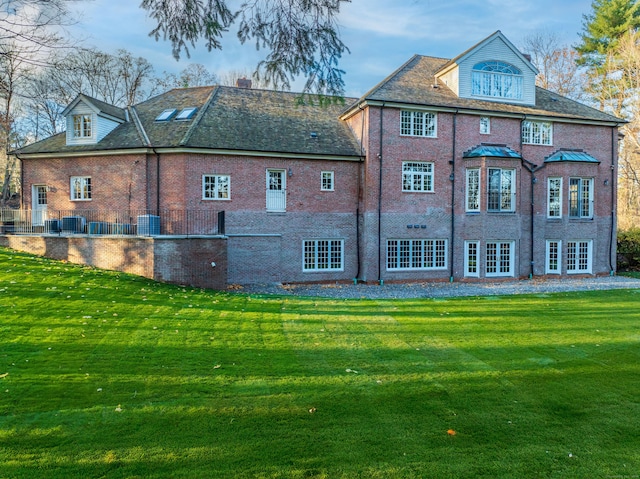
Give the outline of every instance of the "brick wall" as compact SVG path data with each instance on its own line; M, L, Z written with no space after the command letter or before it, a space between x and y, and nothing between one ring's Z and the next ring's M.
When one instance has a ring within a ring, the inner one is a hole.
M227 284L227 238L201 237L180 238L176 237L101 237L81 235L69 236L45 236L5 235L0 237L0 245L17 250L55 259L138 275L164 282L216 289L225 289Z

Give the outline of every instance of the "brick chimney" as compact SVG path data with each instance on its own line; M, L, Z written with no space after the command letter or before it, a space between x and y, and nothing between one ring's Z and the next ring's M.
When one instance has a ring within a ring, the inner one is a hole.
M251 89L252 87L252 83L251 79L248 79L244 77L242 78L237 79L236 84L237 88Z

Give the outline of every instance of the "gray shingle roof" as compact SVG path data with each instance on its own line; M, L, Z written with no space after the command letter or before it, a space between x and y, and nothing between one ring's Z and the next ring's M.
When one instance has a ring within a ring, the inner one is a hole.
M441 81L435 81L435 74L451 61L447 59L416 55L399 69L363 96L360 101L392 102L435 107L464 109L498 113L540 116L562 119L573 120L622 123L623 120L536 86L536 102L535 106L460 98Z
M360 146L346 124L338 119L345 104L320 105L307 99L301 103L301 94L218 86L175 89L136 105L133 114L140 120L141 130L132 120L117 127L97 144L67 146L64 132L21 149L18 154L81 152L153 147L158 148L187 148L247 151L260 153L360 157L361 153ZM154 121L164 109L175 108L179 111L189 107L197 107L198 111L192 119L185 121Z

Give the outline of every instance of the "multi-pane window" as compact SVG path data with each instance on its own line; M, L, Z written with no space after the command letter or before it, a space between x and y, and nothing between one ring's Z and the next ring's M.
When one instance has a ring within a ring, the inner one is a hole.
M569 193L569 216L575 218L591 218L593 215L593 178L570 178Z
M488 168L488 200L487 207L488 211L501 212L513 212L515 209L515 169Z
M490 117L481 117L480 120L480 128L479 130L481 134L490 134Z
M546 255L545 268L546 274L561 274L561 241L557 240L546 240Z
M547 218L562 218L562 178L558 177L554 177L552 178L548 178L547 205Z
M70 182L70 200L90 200L92 196L91 181L91 177L77 176L75 177L71 177Z
M432 137L436 137L437 133L437 117L436 113L429 112L411 111L403 110L401 113L401 135Z
M526 120L522 122L522 140L524 144L547 145L552 145L552 123L546 122Z
M522 99L523 93L522 87L523 83L523 77L521 71L514 66L504 62L496 61L489 61L475 64L472 71L472 95L478 96L513 99Z
M513 276L514 265L514 242L497 241L495 242L487 242L486 247L486 277L509 276Z
M324 191L334 191L334 172L332 171L322 171L321 174L321 190Z
M75 138L88 138L92 137L92 117L89 113L88 115L73 115L73 129Z
M433 192L434 188L433 181L433 163L425 162L403 162L402 166L403 174L403 182L402 191L408 192L412 191L421 192Z
M387 241L387 270L416 270L439 269L446 269L447 265L447 240L443 239L396 239Z
M465 241L464 269L464 275L470 277L479 277L479 241Z
M202 184L202 198L206 200L226 200L230 199L230 177L227 175L203 175Z
M471 168L466 170L466 196L465 203L467 212L478 212L480 209L480 168Z
M333 270L343 270L343 240L333 239L318 239L314 240L303 240L303 271L307 272Z
M467 180L466 197L465 202L467 211L480 211L480 168L469 168L467 171Z
M581 273L590 274L592 270L592 242L589 240L579 241L567 241L567 273Z

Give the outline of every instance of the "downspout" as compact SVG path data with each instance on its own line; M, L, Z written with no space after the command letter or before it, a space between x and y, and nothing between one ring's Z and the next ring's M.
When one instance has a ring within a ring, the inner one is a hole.
M362 193L362 179L361 170L366 166L366 162L364 167L358 168L357 183L358 183L357 196L356 219L356 240L357 262L357 272L353 280L354 284L358 284L361 271L361 254L360 231L360 210L359 206ZM361 158L364 157L364 139L365 121L364 110L361 104L358 106L362 115L360 145L361 147L360 152Z
M454 257L455 235L455 171L456 149L456 141L457 121L458 109L456 109L453 119L452 146L451 175L450 173L451 191L451 239L449 255L450 257L449 261L450 265L450 276L449 280L451 284L454 280Z
M616 208L615 209L616 200L615 195L616 187L615 189L616 172L615 161L617 150L616 138L615 135L617 128L612 128L611 137L611 167L610 165L611 173L611 231L609 241L609 250L610 254L609 256L610 276L614 276L615 274L612 257L616 254L617 249L616 232L615 214Z
M152 150L156 156L156 214L160 216L160 155L153 146Z
M24 206L24 189L23 191L24 185L24 175L23 160L16 154L15 156L19 162L20 170L20 189L21 187L20 195L20 199L21 209L25 209Z
M378 155L379 163L379 183L378 206L378 281L380 285L385 284L381 274L382 268L382 249L381 238L382 234L381 229L381 217L383 182L383 173L382 169L383 165L383 111L385 104L384 101L380 108L380 117L379 140L379 151Z
M529 168L523 154L523 146L522 131L523 123L528 115L524 114L521 120L520 127L520 139L519 141L521 158L524 166L531 173L531 186L530 209L530 268L529 279L533 279L535 262L534 259L534 226L535 200L534 189L538 179L533 175L536 170L536 164Z

